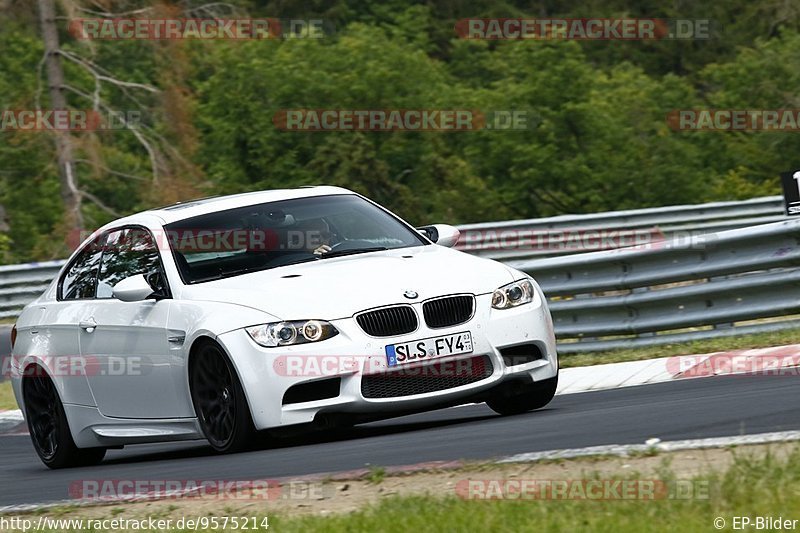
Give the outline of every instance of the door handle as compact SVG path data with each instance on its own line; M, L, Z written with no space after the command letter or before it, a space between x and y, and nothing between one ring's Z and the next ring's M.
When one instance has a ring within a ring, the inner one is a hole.
M88 333L92 333L95 329L97 325L97 324L94 319L90 319L88 320L80 321L79 323L79 327L84 330Z

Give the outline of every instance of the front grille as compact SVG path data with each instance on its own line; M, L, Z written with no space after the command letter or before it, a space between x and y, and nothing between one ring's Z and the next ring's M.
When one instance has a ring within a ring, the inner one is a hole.
M485 355L459 360L443 360L432 364L407 367L376 374L363 375L361 383L361 392L364 398L389 398L409 396L445 390L477 382L490 377L493 371L493 366L490 358Z
M440 328L452 326L466 322L471 318L473 314L475 297L471 295L460 295L434 299L427 301L423 304L423 314L427 325L432 328Z
M359 325L367 334L378 337L385 337L399 335L412 332L417 329L417 317L415 312L410 306L404 305L396 306L379 309L362 313L356 316L356 320Z

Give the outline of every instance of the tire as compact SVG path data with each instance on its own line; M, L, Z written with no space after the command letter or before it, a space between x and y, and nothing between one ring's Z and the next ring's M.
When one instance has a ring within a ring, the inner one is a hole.
M213 449L219 453L233 453L247 449L257 443L256 432L242 386L237 374L221 347L213 342L203 342L192 354L189 367L189 381L192 400L196 415L204 435Z
M72 437L63 405L53 382L39 367L32 367L23 378L22 388L28 429L35 449L40 459L48 468L55 469L94 465L102 461L106 453L106 448L78 448Z
M507 390L500 393L495 397L487 401L487 405L498 414L505 416L520 414L541 408L547 405L554 398L558 383L558 374L555 377L535 383L525 385L523 389L511 392Z

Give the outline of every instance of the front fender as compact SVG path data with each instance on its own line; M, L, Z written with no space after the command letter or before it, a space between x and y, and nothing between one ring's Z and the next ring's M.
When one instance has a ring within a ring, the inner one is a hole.
M168 325L168 333L170 348L173 352L172 363L176 368L175 377L180 381L174 385L183 388L187 400L191 398L189 386L188 363L192 347L199 339L208 338L216 340L220 335L252 325L280 321L277 317L250 307L228 303L201 301L175 301L169 314Z

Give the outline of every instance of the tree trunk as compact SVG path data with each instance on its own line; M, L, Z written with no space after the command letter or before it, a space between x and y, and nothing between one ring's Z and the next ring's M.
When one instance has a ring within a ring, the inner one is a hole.
M40 20L45 50L45 64L51 104L51 108L56 110L67 109L67 103L63 92L64 80L64 74L61 62L58 31L56 20L54 0L38 0ZM54 131L60 180L61 197L64 204L66 231L82 230L83 220L81 212L81 195L76 182L71 138L69 131Z

